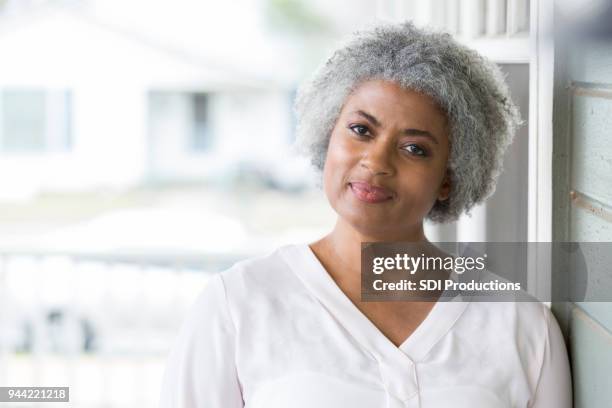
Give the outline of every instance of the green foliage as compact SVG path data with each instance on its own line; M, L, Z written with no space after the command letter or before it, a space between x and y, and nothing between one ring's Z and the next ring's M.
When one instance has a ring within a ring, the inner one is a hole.
M321 16L315 13L312 9L308 7L308 3L302 0L268 0L267 9L267 17L271 27L278 30L292 32L296 34L307 34L316 32L318 33L325 32L330 30L330 24Z

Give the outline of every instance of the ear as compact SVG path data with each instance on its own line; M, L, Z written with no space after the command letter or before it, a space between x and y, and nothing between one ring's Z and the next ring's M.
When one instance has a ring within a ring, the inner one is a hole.
M448 170L447 170L438 192L438 198L437 196L438 201L443 201L447 200L450 194L451 188L450 175Z

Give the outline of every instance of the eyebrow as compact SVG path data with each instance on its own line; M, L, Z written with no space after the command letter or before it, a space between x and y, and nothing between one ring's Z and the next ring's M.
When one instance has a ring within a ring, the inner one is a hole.
M411 128L403 129L403 133L407 135L418 136L422 136L431 139L434 143L438 144L438 140L429 132L425 130ZM363 117L372 123L376 127L380 127L381 123L372 115L362 110L358 110L353 112Z

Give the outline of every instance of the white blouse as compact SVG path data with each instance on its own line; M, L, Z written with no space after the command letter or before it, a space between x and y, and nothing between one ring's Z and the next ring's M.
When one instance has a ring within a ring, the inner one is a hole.
M375 407L468 408L512 407L567 408L571 407L571 384L566 349L557 323L547 307L537 302L473 302L463 301L437 302L423 322L398 348L350 301L335 283L306 243L282 246L269 254L241 261L210 279L185 320L168 358L161 393L160 408L371 408Z

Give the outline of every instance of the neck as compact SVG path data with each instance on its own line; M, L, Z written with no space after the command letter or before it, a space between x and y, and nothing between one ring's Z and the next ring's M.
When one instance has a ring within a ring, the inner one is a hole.
M424 232L422 222L412 228L406 228L401 231L394 230L365 232L358 230L339 217L332 231L326 236L311 245L316 253L337 281L350 282L351 285L357 285L361 278L361 242L420 242L427 241Z

